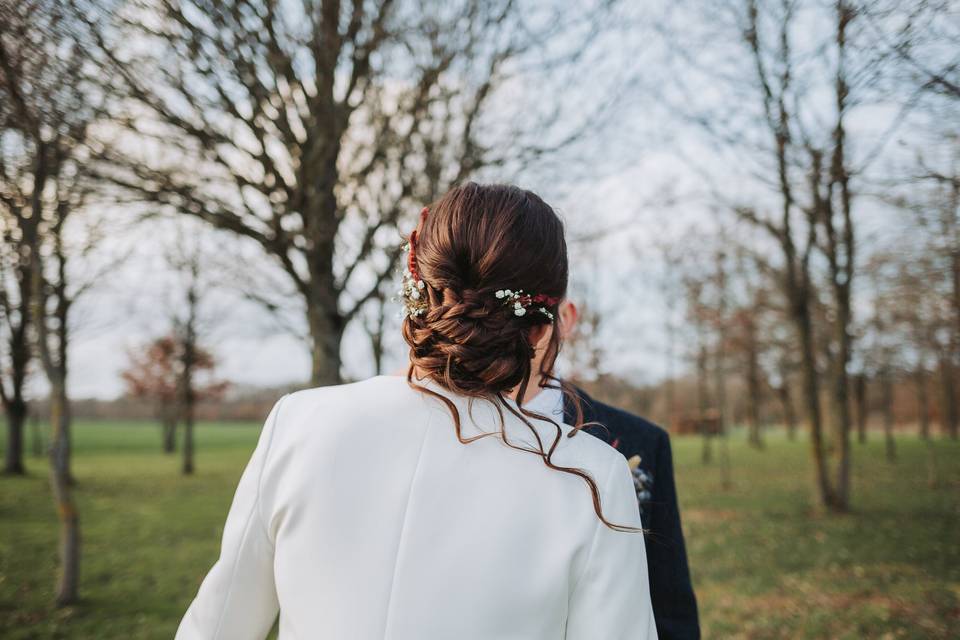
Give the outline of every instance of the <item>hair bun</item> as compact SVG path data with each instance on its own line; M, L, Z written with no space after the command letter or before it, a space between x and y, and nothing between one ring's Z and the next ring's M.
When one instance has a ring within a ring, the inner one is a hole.
M474 395L487 395L505 392L530 379L534 350L530 342L531 327L553 322L557 302L566 292L568 268L563 224L550 206L533 193L512 186L465 184L451 190L422 216L415 234L411 234L411 249L415 250L415 277L424 284L416 313L407 316L403 325L405 338L411 348L411 363L453 390ZM540 295L506 296L507 288ZM551 346L550 367L560 345Z
M458 290L445 286L436 297L436 302L431 298L430 312L426 315L432 320L445 319L466 318L478 320L489 318L493 315L494 306L491 302L491 296L485 292L472 289Z
M419 318L411 318L405 325L405 334L415 346L412 350L417 365L423 369L451 375L460 390L474 392L504 392L520 384L534 354L528 335L529 323L525 323L502 307L491 293L475 290L457 291L449 287L433 295L427 312Z

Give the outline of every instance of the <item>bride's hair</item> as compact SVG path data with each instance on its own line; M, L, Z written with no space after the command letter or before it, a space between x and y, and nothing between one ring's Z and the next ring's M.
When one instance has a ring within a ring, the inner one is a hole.
M520 400L515 407L505 400L505 394L518 387L518 399L523 399L530 382L535 351L529 335L533 326L554 323L568 284L568 260L563 224L552 208L534 193L513 186L467 183L454 188L426 210L410 240L410 267L422 284L416 291L417 309L405 317L402 330L410 349L410 367L407 378L410 385L443 401L452 414L458 439L465 445L487 435L464 437L458 410L449 399L415 383L414 370L456 394L492 401L500 414L500 434L507 445L538 455L549 468L581 477L589 487L597 516L609 527L620 530L636 529L611 523L603 515L597 482L585 470L554 464L552 457L564 434L552 418L524 409ZM558 386L574 407L576 419L569 436L577 435L584 424L580 397L571 386L551 374L562 342L555 326L541 362L541 386ZM510 443L504 431L503 408L515 415L530 429L538 446L533 448ZM548 421L557 429L551 442L544 442L529 418Z

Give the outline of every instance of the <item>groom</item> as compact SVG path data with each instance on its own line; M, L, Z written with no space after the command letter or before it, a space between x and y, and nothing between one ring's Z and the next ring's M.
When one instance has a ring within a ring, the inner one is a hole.
M645 535L652 603L659 640L697 640L700 636L696 601L690 578L674 482L671 448L667 432L642 418L593 399L582 390L578 389L584 414L584 422L597 422L604 427L588 426L583 430L602 439L618 450L627 458L633 474L643 526L649 530ZM562 416L565 423L575 424L574 408L557 388L545 388L524 405L532 410ZM560 330L563 338L570 335L577 321L577 307L565 299L560 306Z

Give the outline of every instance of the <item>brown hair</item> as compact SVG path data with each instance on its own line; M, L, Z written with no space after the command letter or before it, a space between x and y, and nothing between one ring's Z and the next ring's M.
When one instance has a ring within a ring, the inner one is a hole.
M492 433L464 438L458 409L448 398L414 382L414 369L455 394L492 401L501 419L499 434L508 446L538 455L550 469L579 476L588 484L597 516L611 529L633 531L638 529L609 522L602 513L600 493L595 480L583 469L556 465L551 459L563 436L560 424L548 417L525 409L521 403L530 381L535 350L528 335L535 325L552 323L558 315L557 301L565 297L568 281L568 262L563 223L549 205L532 192L508 185L480 185L472 182L455 187L437 201L421 219L413 238L417 275L424 283L426 308L422 314L408 315L403 322L403 335L410 348L409 385L442 400L452 414L458 439L466 445ZM562 343L558 331L553 330L541 366L541 387L556 386L571 400L577 417L570 438L584 426L582 404L573 387L551 374ZM518 316L496 293L504 288L554 299ZM538 446L532 449L509 442L505 432L503 407L518 417L531 431ZM547 447L529 418L549 421L557 430ZM518 387L516 408L505 400L505 394Z

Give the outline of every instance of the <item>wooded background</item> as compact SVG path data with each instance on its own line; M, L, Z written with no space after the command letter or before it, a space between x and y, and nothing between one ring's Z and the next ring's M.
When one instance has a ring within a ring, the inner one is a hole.
M897 464L900 443L921 441L915 470L930 490L956 487L951 465L960 423L960 6L948 0L657 0L641 3L612 0L353 0L0 0L0 388L6 423L2 492L17 493L16 477L48 471L58 522L56 607L75 607L81 599L79 494L88 488L73 467L74 420L156 420L157 454L176 454L182 474L197 474L196 420L260 420L279 392L393 371L406 360L393 299L402 240L420 208L463 180L514 182L543 194L565 217L573 261L570 296L584 312L579 331L564 347L562 373L601 398L659 422L677 437L695 436L700 464L718 471L717 491L736 491L739 473L730 443L760 452L795 440L804 443L808 465L797 479L817 513L857 518L857 446L881 436L886 464ZM237 352L283 335L289 348L271 366L284 375L247 376L262 366L237 366ZM49 456L49 464L30 463L31 452Z

